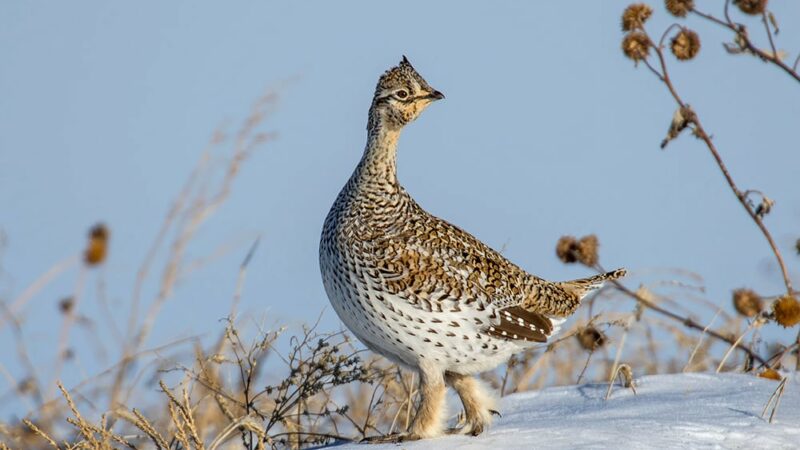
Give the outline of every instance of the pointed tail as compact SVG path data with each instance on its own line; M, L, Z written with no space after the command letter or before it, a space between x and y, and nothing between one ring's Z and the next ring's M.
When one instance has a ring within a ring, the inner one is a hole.
M562 285L572 290L582 299L583 298L590 293L601 288L606 281L611 281L616 280L625 276L627 272L624 268L620 268L613 271L585 278L563 282Z

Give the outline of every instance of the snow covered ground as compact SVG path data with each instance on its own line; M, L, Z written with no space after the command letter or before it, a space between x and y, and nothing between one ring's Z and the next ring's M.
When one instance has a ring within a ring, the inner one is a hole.
M450 436L431 440L396 444L368 445L350 444L338 446L336 450L355 448L374 450L385 449L530 449L697 448L800 448L800 381L788 381L774 422L770 424L760 418L762 409L779 382L744 375L676 374L643 377L637 380L637 395L616 385L610 399L605 401L606 383L552 388L508 396L501 403L502 418L498 418L488 432L478 437ZM451 401L451 410L456 413L455 404Z

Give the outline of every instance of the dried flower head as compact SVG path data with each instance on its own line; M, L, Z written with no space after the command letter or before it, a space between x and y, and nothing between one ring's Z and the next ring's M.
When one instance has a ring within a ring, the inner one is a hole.
M758 374L758 377L769 379L777 381L781 381L782 379L781 374L780 376L779 372L774 369L770 368L765 368L763 371Z
M644 23L648 20L652 13L652 8L646 4L640 3L636 3L628 6L624 11L622 17L622 31L630 31L638 29L643 29Z
M583 237L579 240L572 236L562 236L559 240L556 247L556 253L559 259L565 263L571 263L580 262L588 266L593 266L597 263L599 258L598 254L599 240L595 235L588 235Z
M562 236L557 243L556 250L556 254L559 259L564 263L568 264L577 262L577 258L573 250L577 247L577 241L575 237L571 236Z
M745 317L753 317L763 310L763 302L760 296L755 292L749 289L738 289L733 292L733 305L738 313Z
M595 350L604 346L607 340L605 335L603 333L592 326L587 326L579 331L576 335L576 337L582 348L590 352Z
M87 265L92 266L97 265L103 262L107 256L109 231L105 225L101 223L94 226L90 229L88 245L84 253L84 260Z
M666 0L665 3L666 9L673 15L677 17L685 17L689 11L693 10L694 6L694 0Z
M767 0L733 0L733 2L743 13L751 15L758 15L762 14L765 10L767 5Z
M651 43L647 34L641 31L634 31L627 34L622 41L622 50L625 56L637 62L648 57Z
M690 60L698 54L701 45L699 35L695 32L687 28L682 28L675 37L671 40L671 49L676 58L682 61Z
M598 261L599 257L598 253L599 241L595 235L587 235L580 239L578 243L577 256L580 262L588 266L594 266Z
M779 324L786 328L790 328L800 323L800 302L792 296L786 295L773 304L773 311L775 319Z

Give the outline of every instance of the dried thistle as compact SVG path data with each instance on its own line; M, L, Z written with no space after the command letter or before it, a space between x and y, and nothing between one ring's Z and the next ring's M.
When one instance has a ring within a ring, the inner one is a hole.
M765 368L763 371L758 374L758 377L769 379L777 381L781 381L783 378L775 369L769 368Z
M636 62L646 59L649 55L649 51L651 42L647 34L641 31L632 31L625 36L622 42L622 50L626 57Z
M786 295L773 304L773 309L774 317L777 322L785 328L790 328L800 323L800 302L792 296Z
M576 334L576 338L583 349L592 352L604 346L607 340L605 335L594 327L592 326L587 326L581 330Z
M571 236L562 236L557 243L556 249L556 253L559 259L564 263L568 264L577 262L577 258L573 250L577 247L577 241L575 237Z
M735 290L732 297L734 307L738 313L745 317L753 317L763 310L763 302L760 296L752 290L743 288Z
M648 20L652 13L652 8L646 4L640 3L636 3L628 6L624 11L622 17L622 31L630 31L638 29L643 29L644 23Z
M588 266L594 266L598 261L599 257L598 253L599 241L595 234L585 236L578 241L577 257L580 262Z
M685 17L688 13L690 11L694 9L694 0L666 0L665 3L666 9L673 15L677 17Z
M682 28L676 36L671 40L671 50L678 60L684 61L692 59L698 54L701 46L699 35L695 32L687 28Z
M104 261L107 255L108 247L109 230L104 224L100 223L90 229L88 245L84 253L84 260L87 265L92 266L98 265Z
M733 0L733 2L743 13L751 15L758 15L762 14L765 10L767 5L767 0Z

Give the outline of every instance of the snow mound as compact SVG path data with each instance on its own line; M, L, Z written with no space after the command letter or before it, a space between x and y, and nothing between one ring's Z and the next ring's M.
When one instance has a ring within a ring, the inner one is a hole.
M592 384L551 388L508 396L501 401L502 418L497 418L489 431L478 437L450 436L429 440L396 444L371 445L347 444L336 448L385 449L514 449L701 448L800 448L800 382L788 380L774 423L770 424L759 416L778 382L738 374L674 374L648 376L637 379L637 396L631 390L615 386L610 399L604 400L608 384Z

